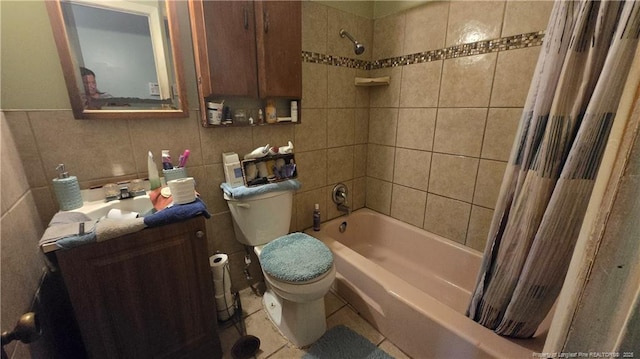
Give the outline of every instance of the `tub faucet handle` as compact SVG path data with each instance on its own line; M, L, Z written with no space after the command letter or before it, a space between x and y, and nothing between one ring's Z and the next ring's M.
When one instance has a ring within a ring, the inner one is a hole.
M347 201L348 191L347 186L341 183L338 183L333 189L333 199L334 203L339 204L345 204L348 200Z
M349 214L351 213L351 209L348 203L348 188L342 183L338 183L333 190L333 200L337 205L337 209L342 212Z

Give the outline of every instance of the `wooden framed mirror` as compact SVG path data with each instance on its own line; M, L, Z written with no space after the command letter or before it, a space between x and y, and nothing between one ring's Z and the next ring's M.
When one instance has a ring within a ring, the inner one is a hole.
M132 119L188 117L188 108L180 43L174 39L180 39L176 5L174 0L145 1L73 0L45 1L60 59L74 117L78 119Z

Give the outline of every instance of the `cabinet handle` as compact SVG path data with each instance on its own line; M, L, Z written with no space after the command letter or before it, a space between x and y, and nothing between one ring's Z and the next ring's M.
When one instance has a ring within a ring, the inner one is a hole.
M267 33L268 33L269 27L269 15L267 11L268 10L264 10L263 12L264 28L264 32Z
M204 232L199 230L199 232L198 230L195 234L197 238L203 238L204 236Z
M249 24L248 11L245 7L243 10L243 12L244 28L247 29L249 28Z

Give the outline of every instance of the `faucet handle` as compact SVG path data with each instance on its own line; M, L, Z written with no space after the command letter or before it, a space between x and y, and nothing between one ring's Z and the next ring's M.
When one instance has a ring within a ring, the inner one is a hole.
M120 199L125 199L131 197L131 194L128 187L127 186L124 186L120 187Z
M332 199L335 204L343 204L347 203L348 189L343 183L339 183L334 186L333 191Z

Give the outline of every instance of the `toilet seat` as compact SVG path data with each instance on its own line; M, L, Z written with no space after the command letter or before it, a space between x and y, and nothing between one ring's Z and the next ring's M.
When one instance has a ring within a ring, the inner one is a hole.
M281 279L280 279L269 274L270 273L263 272L263 275L269 279L271 283L272 282L276 281L276 282L285 284L290 285L303 285L312 284L318 282L322 280L329 275L330 275L334 266L332 265L327 271L323 273L319 276L309 280L305 281L289 281Z
M321 241L304 233L296 232L278 238L272 241L263 247L260 253L260 262L264 272L272 278L280 282L291 284L309 284L320 280L328 274L333 267L333 256L330 249Z

